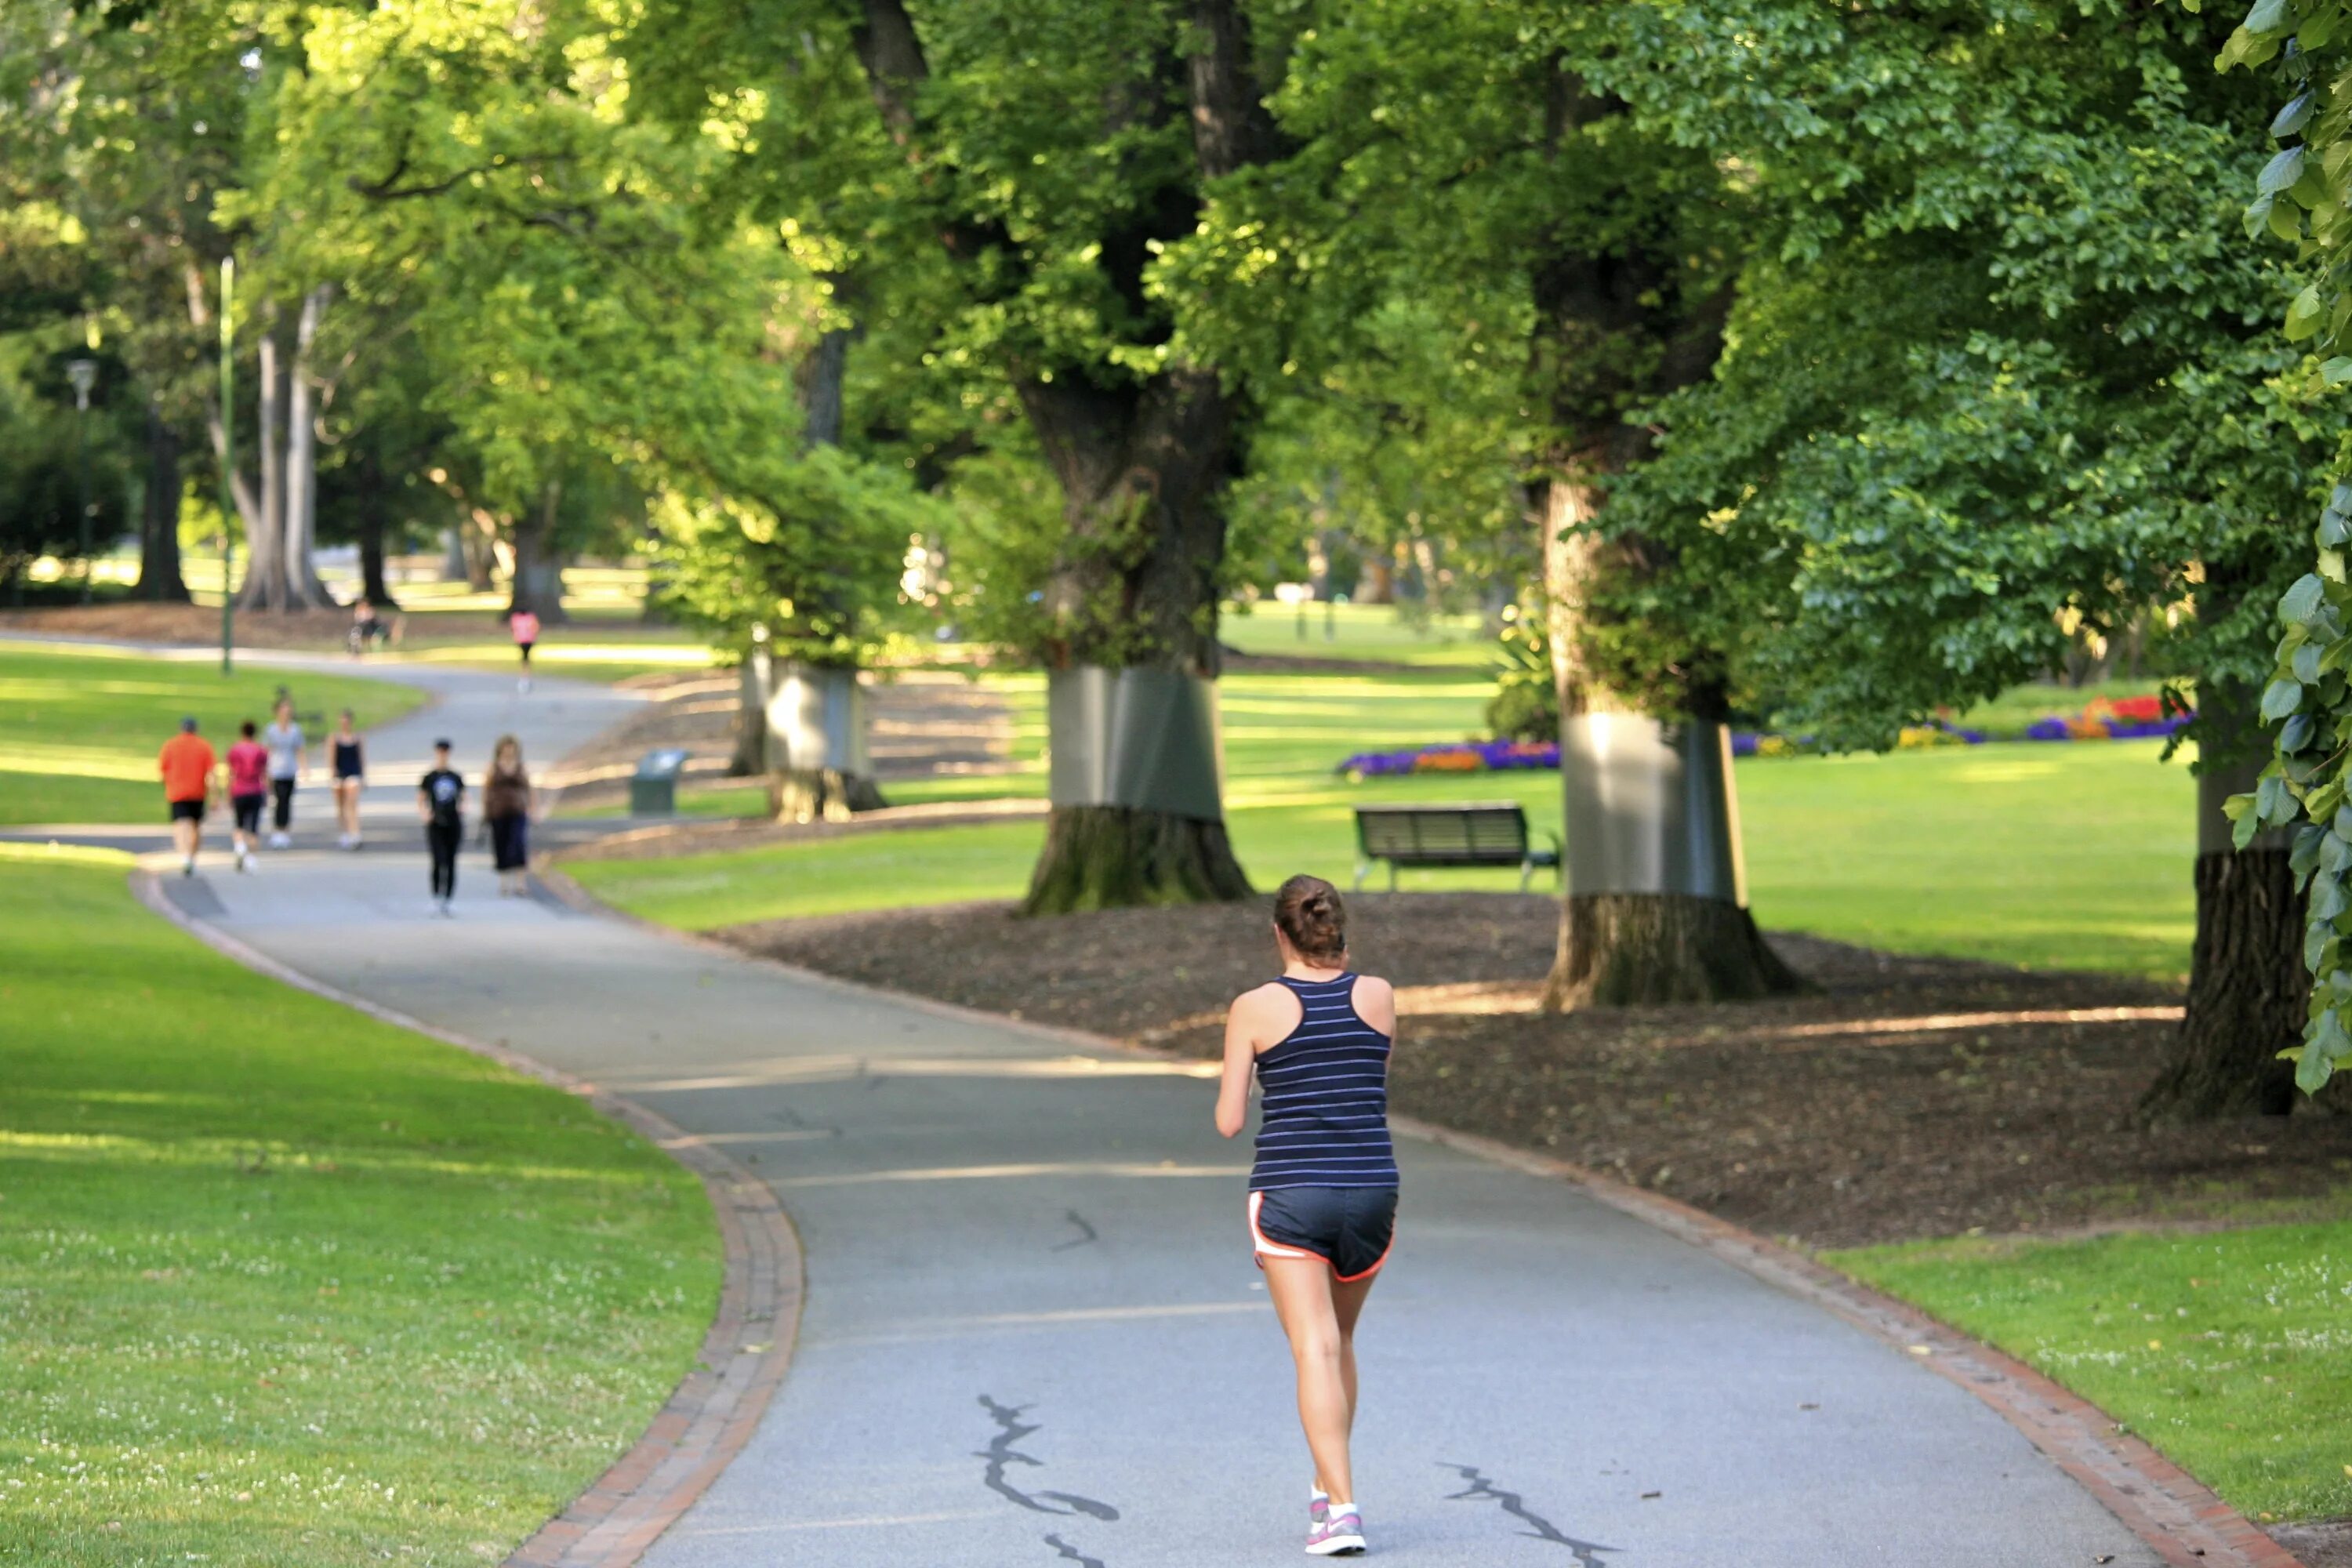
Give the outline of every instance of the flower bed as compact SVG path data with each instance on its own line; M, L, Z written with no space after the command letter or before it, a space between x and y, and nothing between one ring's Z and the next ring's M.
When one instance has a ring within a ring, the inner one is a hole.
M1983 744L1995 740L2038 742L2116 740L2170 737L2186 725L2193 715L2180 710L2167 711L2161 696L2114 700L2095 699L2074 717L2049 716L2035 721L2020 733L1999 735L1941 722L1905 727L1896 737L1898 750ZM1396 751L1357 753L1341 762L1335 771L1351 779L1426 773L1558 770L1559 754L1558 743L1494 741L1436 744ZM1735 730L1730 738L1735 757L1801 755L1815 749L1811 737Z

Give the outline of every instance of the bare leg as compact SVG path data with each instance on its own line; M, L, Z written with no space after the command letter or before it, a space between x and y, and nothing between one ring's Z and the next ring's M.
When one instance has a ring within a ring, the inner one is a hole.
M183 817L173 819L172 826L175 851L184 859L193 857L195 852L196 824L191 819Z
M1354 1331L1376 1276L1349 1282L1334 1281L1331 1289L1341 1348L1340 1363L1346 1402L1347 1429L1350 1436L1358 1402L1357 1363L1353 1345ZM1346 1493L1333 1493L1343 1500L1355 1500Z
M1292 1349L1297 1371L1299 1414L1320 1488L1340 1501L1353 1500L1349 1443L1353 1402L1352 1352L1341 1331L1335 1300L1336 1288L1329 1267L1319 1259L1265 1258L1263 1262L1269 1290Z

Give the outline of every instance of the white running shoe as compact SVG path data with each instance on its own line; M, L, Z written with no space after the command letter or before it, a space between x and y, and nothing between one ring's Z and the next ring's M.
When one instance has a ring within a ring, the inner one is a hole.
M290 847L290 837L283 831L276 831L271 834L268 842L270 847L279 849Z
M1307 1554L1321 1556L1356 1555L1365 1553L1366 1548L1360 1515L1351 1504L1329 1512L1325 1520L1311 1528L1305 1549Z

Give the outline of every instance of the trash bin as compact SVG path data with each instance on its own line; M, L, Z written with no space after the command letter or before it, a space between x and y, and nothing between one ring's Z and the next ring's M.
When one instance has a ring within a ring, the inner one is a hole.
M676 796L677 782L689 753L683 749L662 749L646 753L641 760L630 783L630 809L632 816L664 816L676 815Z

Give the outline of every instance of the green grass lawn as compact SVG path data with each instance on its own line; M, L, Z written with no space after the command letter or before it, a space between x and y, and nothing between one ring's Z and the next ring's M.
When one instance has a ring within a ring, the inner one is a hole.
M2352 1330L2343 1310L2352 1292L2352 1220L2195 1235L2129 1234L2053 1244L1956 1239L1831 1254L1829 1261L2007 1351L2095 1402L2251 1516L2263 1520L2336 1517L2352 1511Z
M1762 922L1906 952L1948 953L2042 967L2084 967L2167 977L2184 974L2193 930L2193 784L2182 762L2159 764L2160 742L1947 747L1874 757L1746 759L1737 768L1753 906ZM1239 855L1262 885L1303 869L1348 884L1355 868L1352 806L1359 803L1514 799L1539 828L1560 828L1559 779L1553 772L1414 776L1349 783L1330 770L1348 752L1473 734L1488 684L1465 671L1376 676L1234 675L1222 683L1229 823ZM569 868L597 893L648 917L693 929L799 914L1019 894L1043 837L1038 823L949 828L665 860L574 862ZM897 804L1044 793L1043 768L1034 763L1011 774L891 784ZM1401 879L1405 889L1509 889L1515 873L1414 871ZM1006 687L1022 734L1042 726L1042 683L1033 677ZM711 795L710 809L757 801L738 787Z
M204 1562L301 1568L394 1560L439 1565L498 1561L632 1443L691 1363L716 1305L719 1236L701 1185L663 1154L571 1096L248 973L136 905L120 856L0 848L0 1562L35 1565Z
M1219 618L1218 636L1225 645L1247 654L1492 669L1499 652L1478 614L1412 616L1400 606L1345 604L1289 606L1262 600L1245 610L1228 605Z
M330 715L350 706L364 729L415 709L424 695L412 689L368 679L245 666L225 679L209 659L171 660L107 649L0 641L0 825L63 822L161 822L165 816L155 756L184 714L194 714L216 752L225 754L242 719L267 725L276 688L289 685L301 712Z

